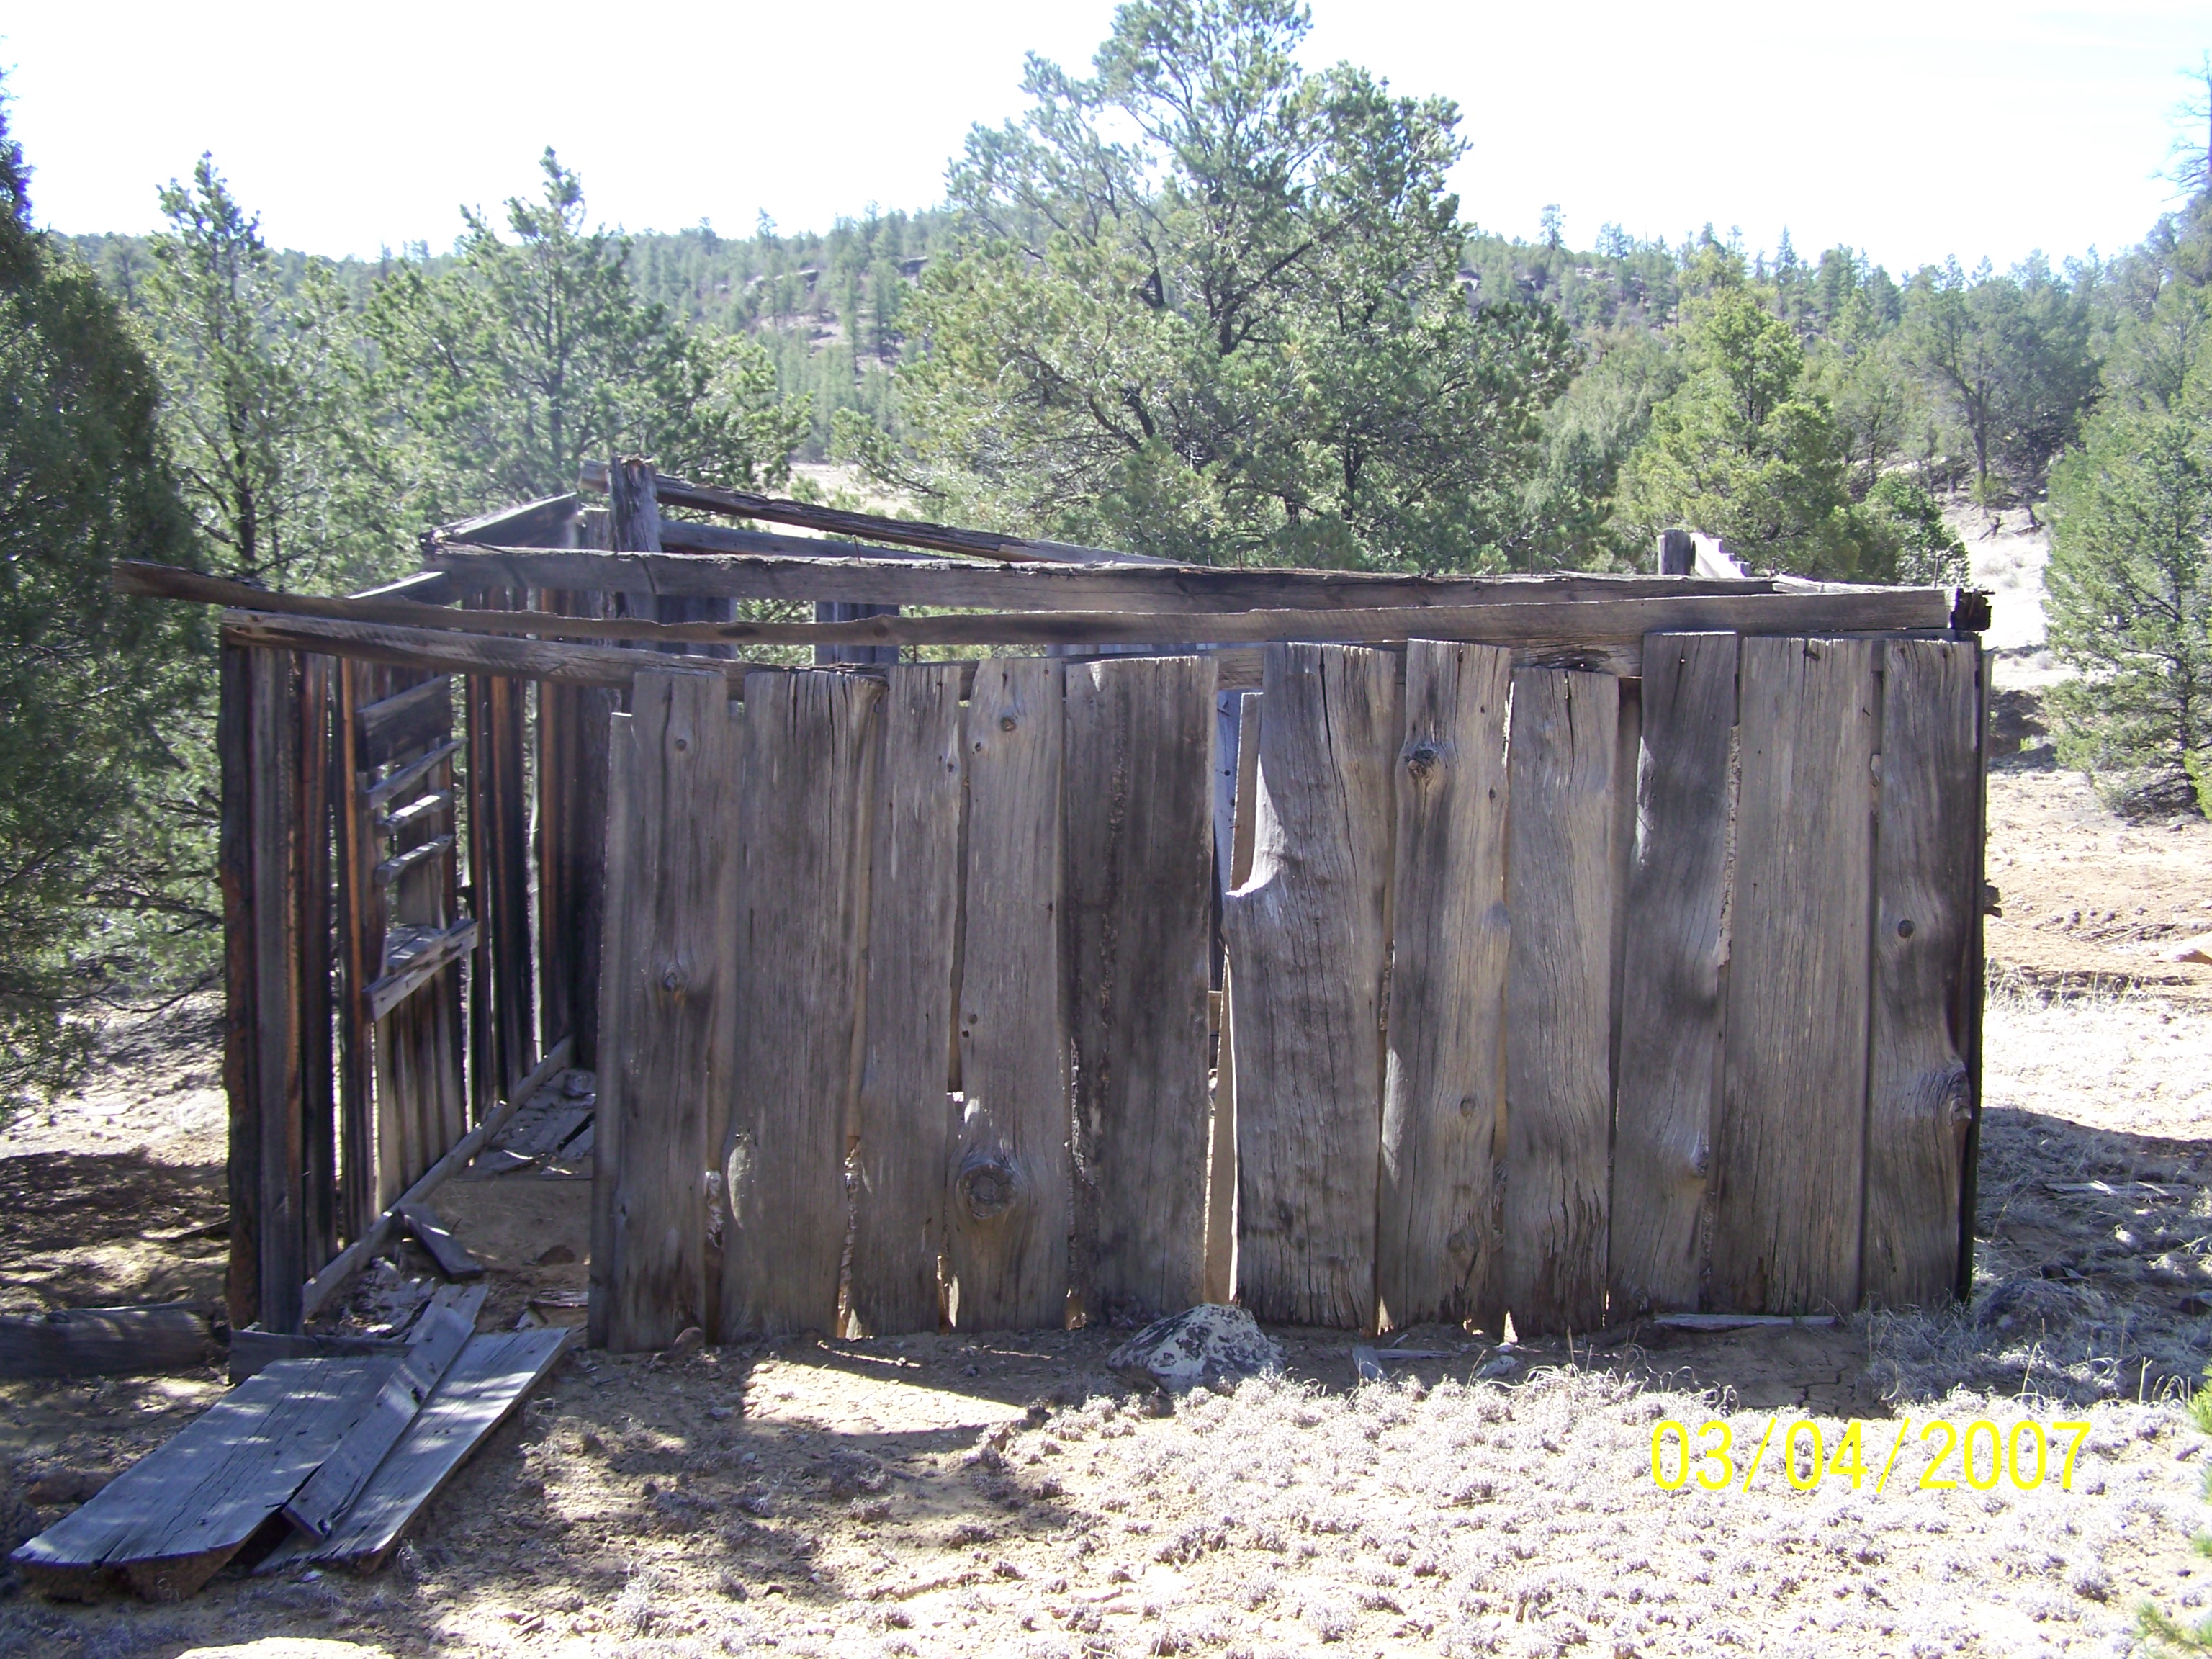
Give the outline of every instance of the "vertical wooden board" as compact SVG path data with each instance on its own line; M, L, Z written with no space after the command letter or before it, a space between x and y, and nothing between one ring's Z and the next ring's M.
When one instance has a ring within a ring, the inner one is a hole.
M955 1327L965 1330L1058 1328L1065 1325L1072 1209L1068 1057L1060 969L1061 786L1063 723L1061 665L1045 659L995 659L978 663L965 717L969 801L957 1033L964 1103L949 1152L947 1249Z
M1875 892L1864 1247L1864 1294L1886 1304L1930 1306L1951 1297L1958 1276L1963 1162L1974 1096L1954 1011L1975 913L1978 872L1978 644L1965 641L1891 640L1885 646L1875 873Z
M1511 653L1492 647L1413 641L1407 649L1404 740L1397 754L1393 951L1383 1099L1376 1252L1380 1322L1389 1327L1486 1315L1495 1303L1497 1130L1504 1112L1504 1000L1509 929L1505 889L1508 787L1504 742Z
M244 1328L259 1318L260 1158L258 1076L258 1036L252 869L252 653L225 643L220 655L217 745L221 775L218 876L224 915L225 1012L223 1073L229 1117L227 1165L230 1224L225 1303L231 1328Z
M332 776L331 734L331 684L337 659L308 653L300 659L301 731L300 847L301 1076L306 1188L303 1218L304 1265L309 1277L337 1253L337 1203L333 1036L333 915L331 899Z
M299 1328L305 1266L304 1128L301 1015L301 892L303 863L300 803L301 757L296 653L264 650L252 653L249 748L252 784L252 927L254 934L256 1072L259 1132L259 1318L264 1329L287 1332Z
M629 946L629 882L617 878L632 862L638 766L634 714L618 710L609 716L607 811L605 853L607 876L602 915L599 1039L602 1056L596 1106L587 1274L586 1340L591 1347L606 1346L611 1308L615 1172L621 1161L621 1124L609 1105L607 1056L623 1053L629 1044L628 1009L612 993L617 981L607 977L607 963L626 958Z
M1238 1279L1241 1301L1262 1320L1358 1329L1373 1327L1384 993L1393 834L1395 761L1402 732L1396 662L1389 653L1345 647L1271 644L1266 649L1253 865L1249 879L1226 898L1224 921L1232 972L1238 1182Z
M939 1320L939 1257L945 1247L944 1205L951 1122L948 1092L954 1024L954 962L965 777L958 665L939 665L890 668L882 708L872 853L850 1291L850 1313L863 1334L936 1331Z
M1741 643L1739 701L1740 779L1716 1215L1711 1279L1714 1304L1725 1310L1791 1314L1854 1309L1858 1300L1865 1121L1877 641L1749 637Z
M604 867L606 720L615 704L615 694L607 688L562 685L549 682L538 685L538 812L539 1032L540 1050L546 1053L564 1036L574 1039L574 1065L586 1071L596 1067L597 987ZM604 595L544 592L536 596L542 607L559 614L596 617L605 614Z
M1626 895L1611 1215L1610 1275L1614 1317L1650 1309L1695 1310L1702 1298L1708 1193L1721 1076L1721 979L1729 797L1729 755L1735 718L1737 640L1732 633L1649 635L1644 648L1642 748L1636 787L1636 834Z
M1226 1304L1236 1293L1236 1200L1237 1180L1233 977L1225 959L1222 969L1222 1006L1209 1133L1206 1224L1206 1301ZM1238 693L1238 723L1235 780L1222 890L1224 896L1249 878L1253 858L1262 694Z
M726 1198L720 1293L720 1340L809 1330L835 1335L848 1213L845 1172L847 1128L857 1085L861 951L866 936L874 718L881 685L853 675L810 672L747 675L736 787L735 1054L726 1137L720 1144Z
M663 1348L685 1328L713 1322L706 1296L707 1176L716 1152L708 1138L728 1099L734 1006L733 827L730 805L735 738L723 676L694 671L641 671L634 684L622 866L609 866L611 911L619 886L622 932L609 929L602 977L609 1024L619 1043L603 1054L595 1182L605 1182L605 1341L617 1352Z
M368 665L341 659L337 665L332 770L337 842L338 943L343 993L339 1005L338 1131L343 1232L349 1240L363 1236L382 1206L376 1187L373 1036L365 993L377 976L382 952L382 926L374 884L369 878L374 836L363 795L368 781L368 769L360 757L356 712L368 699L362 689L371 671Z
M1093 1315L1152 1319L1203 1299L1207 1152L1208 994L1214 875L1213 758L1215 664L1208 657L1110 658L1066 670L1065 890L1074 1064L1079 1238L1090 1247L1075 1272Z
M1513 674L1509 773L1510 796L1507 903L1511 921L1506 988L1506 1143L1501 1260L1504 1306L1522 1334L1599 1328L1605 1323L1611 1082L1611 977L1619 873L1614 854L1620 707L1618 682L1610 676L1534 668Z
M1983 1103L1983 1045L1986 974L1984 921L1993 895L1985 882L1988 840L1987 793L1991 693L1990 672L1995 655L1974 640L1978 653L1972 839L1973 858L1968 890L1969 918L1954 1005L1953 1030L1957 1032L1968 1074L1971 1110L1964 1145L1954 1296L1962 1302L1971 1297L1974 1262L1975 1221L1978 1209L1978 1156Z

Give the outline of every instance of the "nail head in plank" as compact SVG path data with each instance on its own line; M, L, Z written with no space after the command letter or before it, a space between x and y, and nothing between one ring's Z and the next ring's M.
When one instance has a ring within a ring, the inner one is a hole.
M1613 1318L1649 1308L1692 1309L1702 1296L1708 1208L1720 1091L1723 927L1730 806L1730 757L1736 705L1737 639L1731 634L1655 635L1645 641L1636 838L1626 902L1621 1029L1612 1187L1610 1271Z
M1267 651L1254 860L1249 879L1224 900L1224 924L1236 986L1230 1006L1236 1062L1240 1298L1261 1320L1364 1330L1372 1328L1384 996L1396 754L1403 729L1395 662L1388 653L1340 647L1278 644Z
M1739 707L1740 776L1721 1127L1716 1146L1719 1180L1711 1279L1717 1310L1789 1314L1854 1309L1859 1301L1869 1010L1874 764L1877 732L1876 641L1835 639L1745 639L1741 647Z
M1193 1305L1205 1297L1205 1212L1207 1162L1208 986L1212 907L1215 690L1213 664L1201 657L1109 658L1066 670L1065 902L1068 927L1081 1215L1077 1233L1090 1247L1078 1273L1091 1316L1154 1317Z
M1394 936L1384 1091L1377 1246L1377 1297L1387 1327L1488 1316L1496 1308L1497 1191L1494 1170L1504 1110L1504 1000L1510 930L1505 900L1508 789L1505 745L1510 653L1494 647L1415 641L1407 654L1404 739L1396 754Z
M1511 921L1506 988L1506 1138L1502 1260L1504 1305L1522 1334L1598 1329L1606 1322L1609 1128L1612 1101L1611 985L1618 869L1614 856L1620 707L1619 682L1608 676L1523 669L1512 676L1507 903Z

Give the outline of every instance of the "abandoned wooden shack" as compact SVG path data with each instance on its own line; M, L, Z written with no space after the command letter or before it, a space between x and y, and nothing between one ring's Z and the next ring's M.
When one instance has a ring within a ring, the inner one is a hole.
M1685 575L1471 577L1186 567L702 487L631 459L586 469L580 491L432 532L419 575L347 600L276 594L144 566L125 570L131 591L222 604L233 1325L295 1332L547 1078L570 1066L597 1073L589 1335L619 1350L758 1332L1034 1328L1237 1297L1264 1320L1369 1331L1441 1318L1586 1332L1650 1310L1806 1313L1949 1297L1967 1281L1978 1099L1986 673L1975 593ZM814 622L746 619L757 600L811 602ZM746 660L765 647L813 648L809 668Z

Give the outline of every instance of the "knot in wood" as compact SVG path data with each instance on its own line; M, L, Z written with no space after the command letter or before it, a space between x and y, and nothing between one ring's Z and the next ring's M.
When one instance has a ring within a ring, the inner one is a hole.
M1408 772L1416 781L1425 781L1439 766L1443 757L1442 749L1433 743L1424 741L1410 745L1404 753L1404 763Z
M1020 1184L1019 1172L1011 1158L999 1152L977 1150L968 1153L957 1176L956 1188L969 1215L977 1221L991 1221L1003 1213L1016 1201Z
M1018 728L1018 721L1015 716L1012 714L1001 715L1000 722L1000 730L1010 733Z
M681 963L672 962L664 965L658 979L661 990L672 994L679 994L686 988L687 978Z

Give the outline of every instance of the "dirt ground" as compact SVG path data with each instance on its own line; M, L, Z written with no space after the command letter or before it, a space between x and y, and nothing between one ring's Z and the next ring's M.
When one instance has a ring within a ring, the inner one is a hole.
M1115 1331L776 1344L665 1359L576 1352L447 1488L384 1573L226 1577L185 1606L52 1604L10 1583L0 1602L0 1653L171 1657L191 1647L283 1634L332 1638L368 1652L695 1656L769 1648L794 1655L1443 1653L2107 1654L2124 1650L2136 1601L2212 1613L2212 1565L2189 1551L2212 1446L2178 1409L2212 1341L2212 968L2165 961L2171 939L2212 929L2212 829L2124 823L2030 749L1992 778L1990 868L2006 915L1993 921L1976 1297L1966 1310L1863 1316L1837 1327L1711 1336L1638 1327L1503 1353L1486 1335L1427 1328L1407 1334L1388 1382L1358 1385L1343 1333L1283 1331L1287 1376L1167 1409L1129 1392L1104 1369ZM7 1310L220 1295L223 1115L210 1007L119 1027L94 1083L0 1136L0 1306ZM0 1383L0 1531L47 1524L217 1396L216 1371L94 1383ZM483 1327L580 1320L589 1182L522 1173L447 1186L438 1207L493 1276ZM2071 1433L2050 1431L2052 1474L2036 1490L1918 1487L1932 1420L2092 1424L2067 1491L2056 1471ZM1662 1490L1650 1465L1655 1425L1730 1425L1735 1485ZM1799 1416L1817 1424L1829 1456L1860 1419L1867 1473L1792 1490L1780 1439ZM361 1304L429 1272L411 1246ZM1747 1494L1742 1479L1771 1416L1780 1425Z

